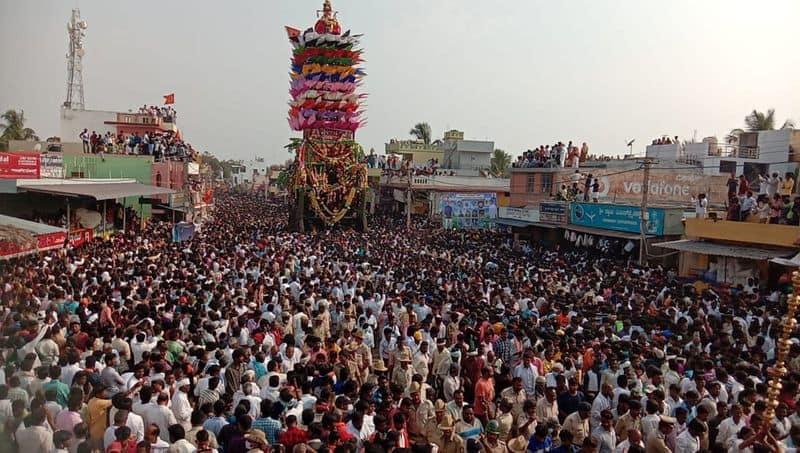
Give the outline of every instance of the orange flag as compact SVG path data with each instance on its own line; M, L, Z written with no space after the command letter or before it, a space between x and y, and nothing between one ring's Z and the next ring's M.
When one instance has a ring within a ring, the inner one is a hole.
M167 105L174 104L175 102L175 94L173 93L170 94L162 96L164 97L164 104Z

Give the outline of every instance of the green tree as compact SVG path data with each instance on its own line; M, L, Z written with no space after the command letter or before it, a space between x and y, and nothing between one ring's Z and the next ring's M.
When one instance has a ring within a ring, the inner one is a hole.
M766 113L754 110L746 116L744 120L746 129L737 128L732 130L726 137L726 141L731 144L735 144L739 141L739 137L745 132L753 132L771 130L775 130L775 109L768 109ZM790 119L786 119L780 129L786 129L795 128L795 123Z
M39 138L33 129L25 127L25 119L23 110L16 110L10 109L0 116L4 122L0 124L0 129L2 129L2 133L0 136L0 149L7 150L10 140L34 140L38 142Z
M424 144L431 144L432 138L432 131L430 125L426 122L422 122L414 125L414 127L408 133L413 136L418 140L422 140Z
M769 109L766 113L760 112L754 109L752 112L745 117L745 123L748 131L752 132L766 130L775 130L775 109ZM788 118L782 125L781 129L788 129L794 127L794 122Z
M507 177L509 168L512 162L512 156L503 150L501 149L495 149L493 154L491 158L491 166L490 170L492 174L498 177Z
M241 160L238 161L229 159L221 161L215 156L206 151L201 156L201 161L203 165L206 165L211 168L214 175L217 178L222 171L223 178L228 179L231 175L231 167L235 164L242 164Z

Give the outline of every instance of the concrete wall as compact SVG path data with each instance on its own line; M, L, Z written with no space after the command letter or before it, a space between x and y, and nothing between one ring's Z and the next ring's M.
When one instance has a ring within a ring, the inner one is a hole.
M491 165L491 154L494 150L494 142L488 141L466 140L449 140L444 142L441 146L444 152L442 164L444 168L454 169L475 170L488 169Z
M691 202L691 197L701 193L707 193L710 203L720 203L724 201L727 191L726 184L727 176L708 176L703 174L701 169L688 166L684 169L675 169L676 162L662 162L663 169L654 168L651 172L649 199L653 202L671 202L684 203L688 206ZM573 169L566 168L542 169L513 169L511 176L511 206L524 206L551 199L553 194L557 193L561 184L570 185ZM606 202L641 201L643 172L637 166L600 169L581 169L584 174L590 173L600 179L600 200ZM583 190L583 179L579 184L579 189ZM543 187L553 187L549 191Z
M117 113L108 111L80 110L75 110L62 108L60 112L60 136L63 142L76 142L80 143L79 135L84 128L88 129L89 135L94 131L100 134L105 134L106 132L117 133L117 127L113 124L104 124L107 122L113 123L117 121Z
M91 178L131 178L142 184L151 184L152 174L152 157L107 155L103 158L95 155L64 155L64 173L66 178L76 177ZM138 197L129 197L126 202L126 206L133 206L139 211ZM142 212L144 216L149 217L150 211L150 205L144 205Z
M792 248L798 248L797 242L800 237L800 230L797 226L764 224L749 222L741 222L693 218L686 218L685 223L685 235L689 237L763 245L768 245Z
M680 157L681 149L680 144L674 143L675 144L651 145L646 146L646 156L655 159L670 160L674 161Z
M181 193L183 192L185 177L185 170L186 164L182 162L168 161L164 162L154 162L151 166L151 184L156 186L170 188ZM161 199L166 205L169 201L170 196L166 194L153 196Z

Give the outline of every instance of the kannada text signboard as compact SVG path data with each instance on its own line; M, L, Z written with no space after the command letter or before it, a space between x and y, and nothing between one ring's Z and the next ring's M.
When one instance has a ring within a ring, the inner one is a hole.
M570 224L610 230L633 233L640 233L641 212L639 207L633 206L606 204L572 202L570 206ZM648 218L646 230L646 234L659 236L664 234L665 214L663 209L655 208L648 208Z

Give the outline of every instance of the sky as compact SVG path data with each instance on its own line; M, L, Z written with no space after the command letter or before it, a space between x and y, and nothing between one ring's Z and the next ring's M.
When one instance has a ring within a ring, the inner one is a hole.
M779 125L788 117L800 123L800 38L794 26L800 19L800 3L796 0L753 2L734 0L671 0L666 2L633 0L506 0L493 2L473 0L333 0L344 29L363 34L367 125L356 133L361 145L381 153L390 138L407 138L409 129L417 122L428 121L436 139L447 129L463 130L467 139L490 140L513 155L537 146L562 141L588 142L591 153L625 154L625 141L636 138L633 150L639 155L653 138L664 134L686 138L724 135L733 128L741 126L748 111L775 108ZM290 47L283 26L311 27L322 0L136 0L5 0L0 5L0 109L24 109L29 125L42 137L58 135L59 105L64 102L66 91L67 22L72 8L78 6L88 25L83 66L86 109L121 111L162 102L162 95L175 92L180 130L194 147L222 158L245 159L260 157L277 164L291 157L283 147L294 134L287 125Z

